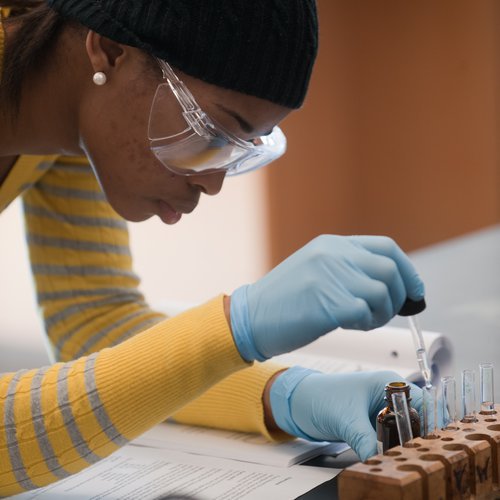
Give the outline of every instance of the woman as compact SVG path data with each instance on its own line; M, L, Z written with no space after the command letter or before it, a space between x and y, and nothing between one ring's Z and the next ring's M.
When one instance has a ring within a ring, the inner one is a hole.
M396 376L392 373L327 375L297 367L286 368L265 360L304 345L338 327L370 329L388 322L407 298L421 300L424 287L406 255L388 238L322 236L312 241L256 283L240 287L230 296L223 295L170 320L149 309L137 289L138 280L132 271L125 220L140 221L157 214L166 224L174 224L196 207L201 194L217 195L225 177L264 166L285 152L285 139L277 124L303 103L316 52L317 26L314 0L219 0L210 3L205 0L79 0L15 1L0 1L4 8L1 32L0 209L22 195L33 274L52 350L59 363L41 369L4 374L0 377L1 443L0 495L9 495L45 485L76 472L107 455L170 415L182 422L258 432L273 440L297 436L322 440L346 439L364 460L376 450L372 420L382 405L382 387ZM420 392L414 387L413 400L418 408Z

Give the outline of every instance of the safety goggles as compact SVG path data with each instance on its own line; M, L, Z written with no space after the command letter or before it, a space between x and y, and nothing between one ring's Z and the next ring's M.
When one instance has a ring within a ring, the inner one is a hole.
M151 108L148 133L151 151L166 168L181 175L192 175L207 174L224 171L228 175L235 175L257 169L273 161L282 155L286 149L286 139L279 127L275 126L270 134L247 141L238 138L226 130L203 112L186 86L175 74L171 67L164 61L158 59L165 82L159 85L155 94Z

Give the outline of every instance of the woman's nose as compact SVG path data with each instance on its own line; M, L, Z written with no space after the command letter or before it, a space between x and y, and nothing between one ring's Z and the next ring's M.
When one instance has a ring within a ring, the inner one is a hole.
M215 195L219 193L222 187L225 177L225 171L201 175L193 175L188 177L188 183L199 188L202 192L208 195Z

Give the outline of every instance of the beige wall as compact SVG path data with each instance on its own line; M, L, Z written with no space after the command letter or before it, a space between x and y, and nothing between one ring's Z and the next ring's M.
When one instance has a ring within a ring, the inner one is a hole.
M265 272L268 260L267 199L265 191L263 172L257 172L251 175L226 179L224 186L220 194L214 197L202 196L198 208L174 226L166 226L156 218L137 224L129 224L135 267L142 279L142 287L153 305L166 301L199 302L224 292L230 293L241 284L254 281Z
M498 137L498 68L500 56L500 2L493 0L428 0L412 1L390 0L318 0L320 19L320 52L306 106L282 125L289 139L289 153L267 172L270 205L271 260L274 264L314 236L323 232L388 234L397 239L407 251L500 221Z

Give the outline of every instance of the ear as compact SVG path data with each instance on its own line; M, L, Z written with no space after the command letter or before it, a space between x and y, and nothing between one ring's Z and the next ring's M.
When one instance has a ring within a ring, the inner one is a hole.
M124 46L105 37L93 31L89 30L86 39L86 49L88 57L94 71L95 72L101 71L107 74L108 78L112 70L117 67L126 56L126 52Z

